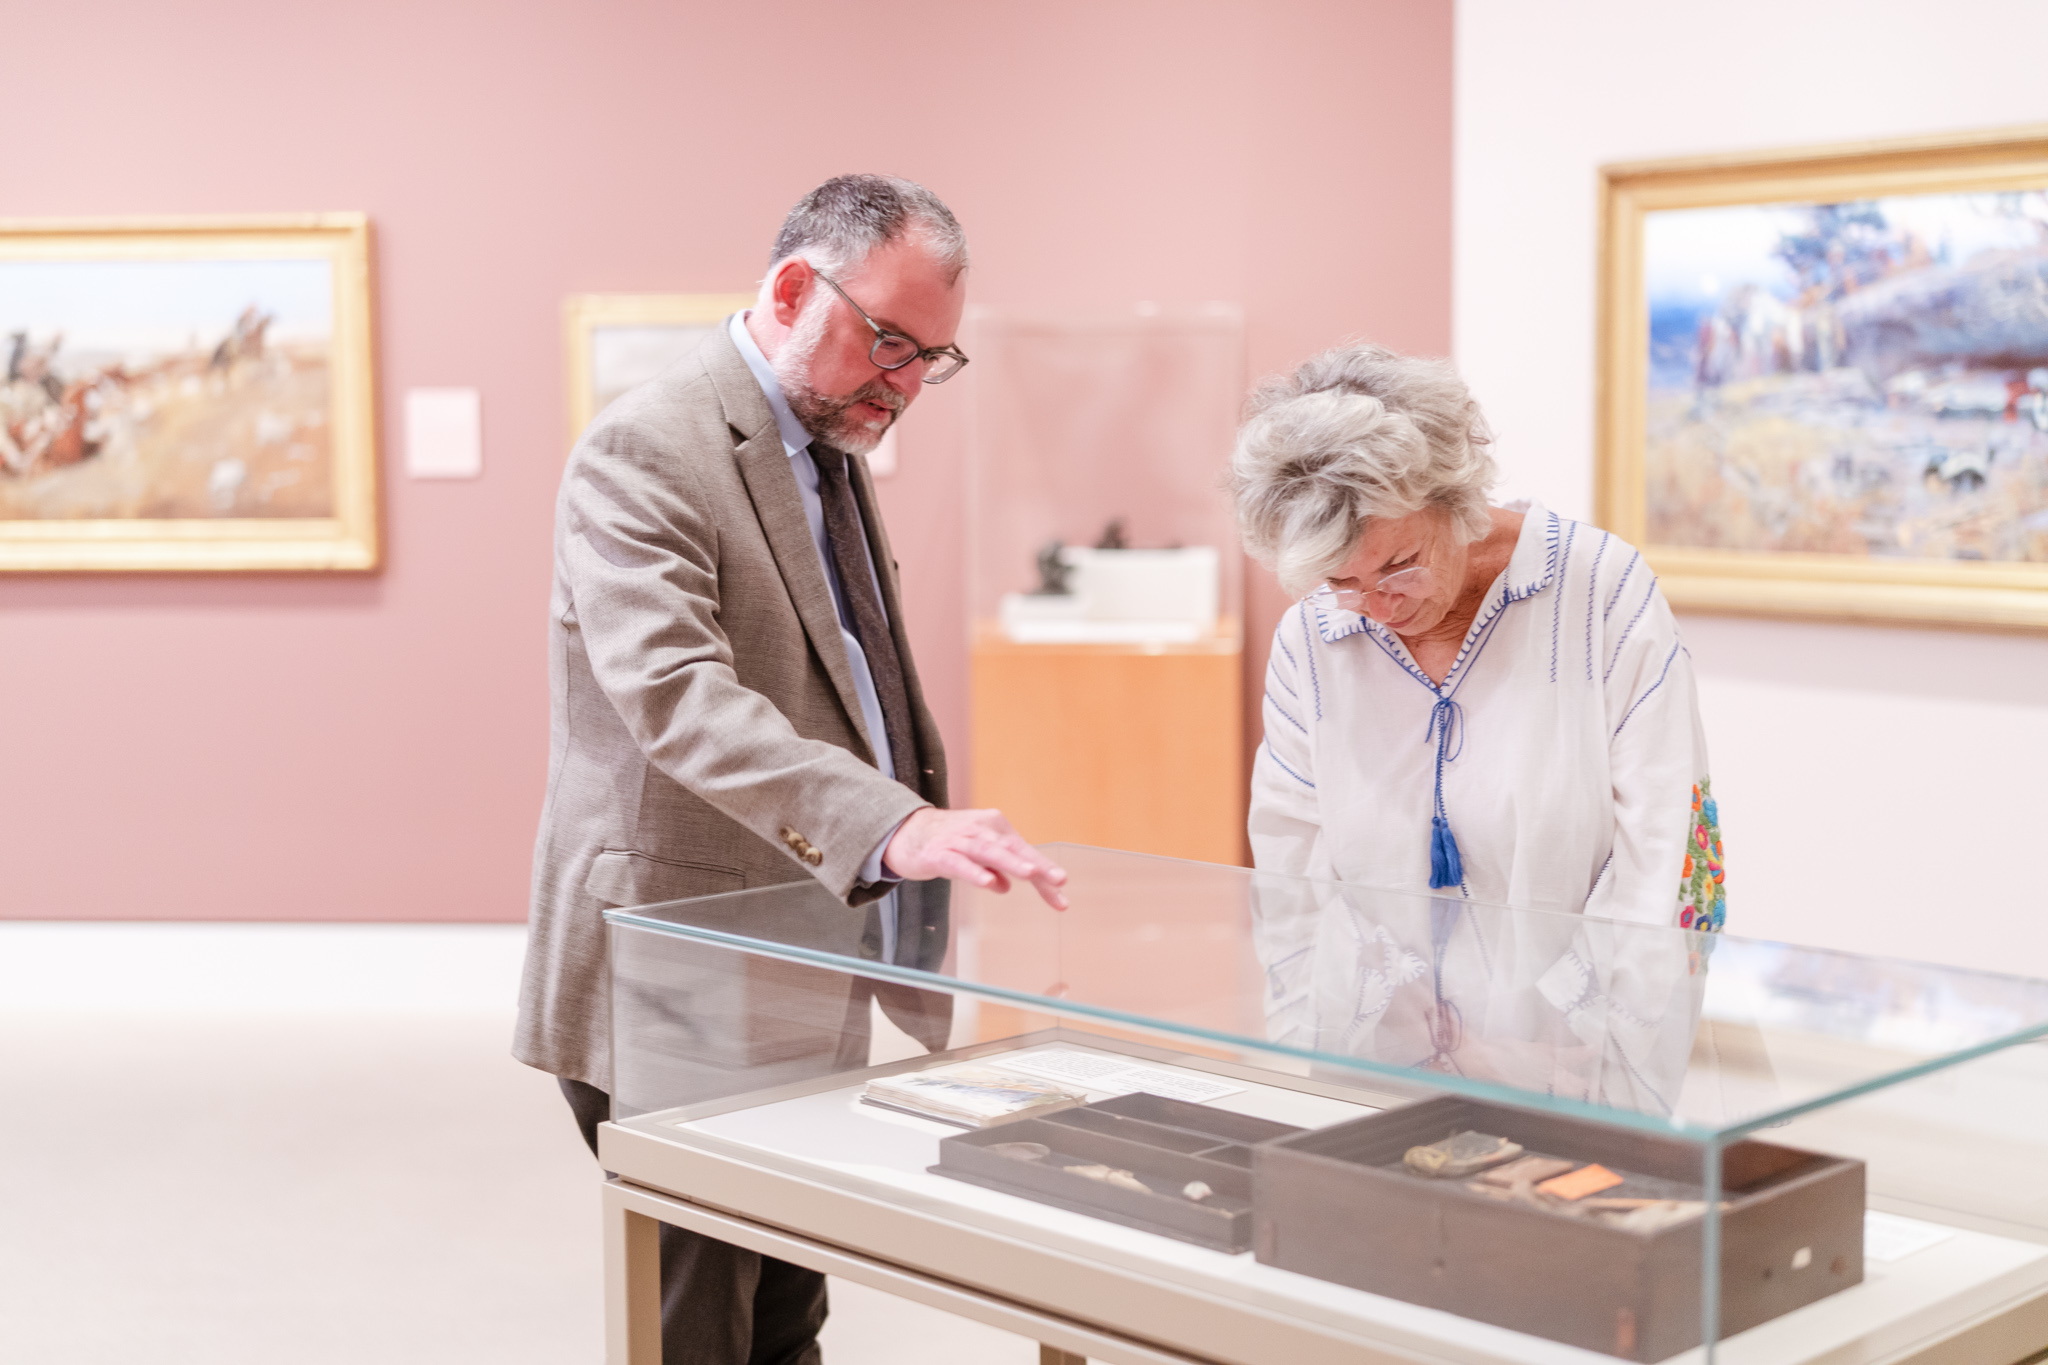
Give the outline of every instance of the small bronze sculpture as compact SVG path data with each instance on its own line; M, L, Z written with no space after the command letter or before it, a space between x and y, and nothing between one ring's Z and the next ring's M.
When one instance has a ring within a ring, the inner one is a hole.
M1093 548L1100 550L1126 550L1130 548L1125 532L1125 517L1114 517L1106 525L1100 537Z
M1069 596L1073 593L1069 584L1074 571L1073 567L1062 559L1064 543L1057 538L1046 544L1036 555L1036 564L1040 580L1039 585L1029 596Z

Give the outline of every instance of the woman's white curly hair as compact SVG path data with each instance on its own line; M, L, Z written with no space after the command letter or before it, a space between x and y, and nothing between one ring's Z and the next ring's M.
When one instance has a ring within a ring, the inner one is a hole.
M1489 528L1487 493L1497 475L1488 427L1478 406L1450 363L1361 343L1330 349L1306 361L1290 375L1269 380L1254 391L1238 434L1229 480L1246 551L1275 572L1286 592L1299 597L1340 570L1354 553L1371 517L1401 517L1429 506L1449 512L1458 534L1467 541L1484 536Z

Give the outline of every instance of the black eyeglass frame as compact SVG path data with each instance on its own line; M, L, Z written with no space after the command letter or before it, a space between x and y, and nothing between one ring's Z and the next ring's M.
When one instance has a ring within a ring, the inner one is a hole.
M927 372L920 381L927 384L940 384L957 375L969 362L969 358L952 345L934 348L923 347L916 339L880 327L835 281L814 269L813 274L844 300L876 335L870 351L870 361L880 369L892 371L904 368L916 361L923 360L929 366L939 359L949 359L958 363L936 375ZM902 341L915 348L913 354L894 364L887 364L877 359L877 353L888 340Z

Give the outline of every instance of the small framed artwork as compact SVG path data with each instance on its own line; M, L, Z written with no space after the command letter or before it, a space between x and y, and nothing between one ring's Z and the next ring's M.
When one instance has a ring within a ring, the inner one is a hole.
M1601 171L1600 353L1598 515L1603 525L1642 547L1673 605L1714 611L2048 629L2048 127L2013 131L1784 152L1607 166Z
M567 361L569 442L572 446L596 415L620 394L652 378L693 351L713 329L728 316L755 303L754 293L691 295L682 294L576 295L565 300L565 353Z
M372 570L380 563L368 220L360 213L186 220L0 221L0 342L7 366L0 390L0 571Z

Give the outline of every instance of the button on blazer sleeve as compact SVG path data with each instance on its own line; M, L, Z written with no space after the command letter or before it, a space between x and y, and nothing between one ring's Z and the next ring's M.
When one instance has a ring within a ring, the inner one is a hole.
M803 736L767 694L743 683L735 670L732 638L749 629L800 630L786 602L721 601L720 528L754 515L743 488L710 490L699 460L731 457L732 439L722 420L677 434L662 426L615 419L591 429L573 456L562 487L557 554L594 679L650 763L681 786L787 855L839 897L857 903L879 897L888 887L860 881L861 864L907 815L929 803L838 744ZM792 829L824 856L814 865L795 852L781 832ZM805 679L763 679L770 689L796 696ZM690 442L720 444L715 452L680 449Z

